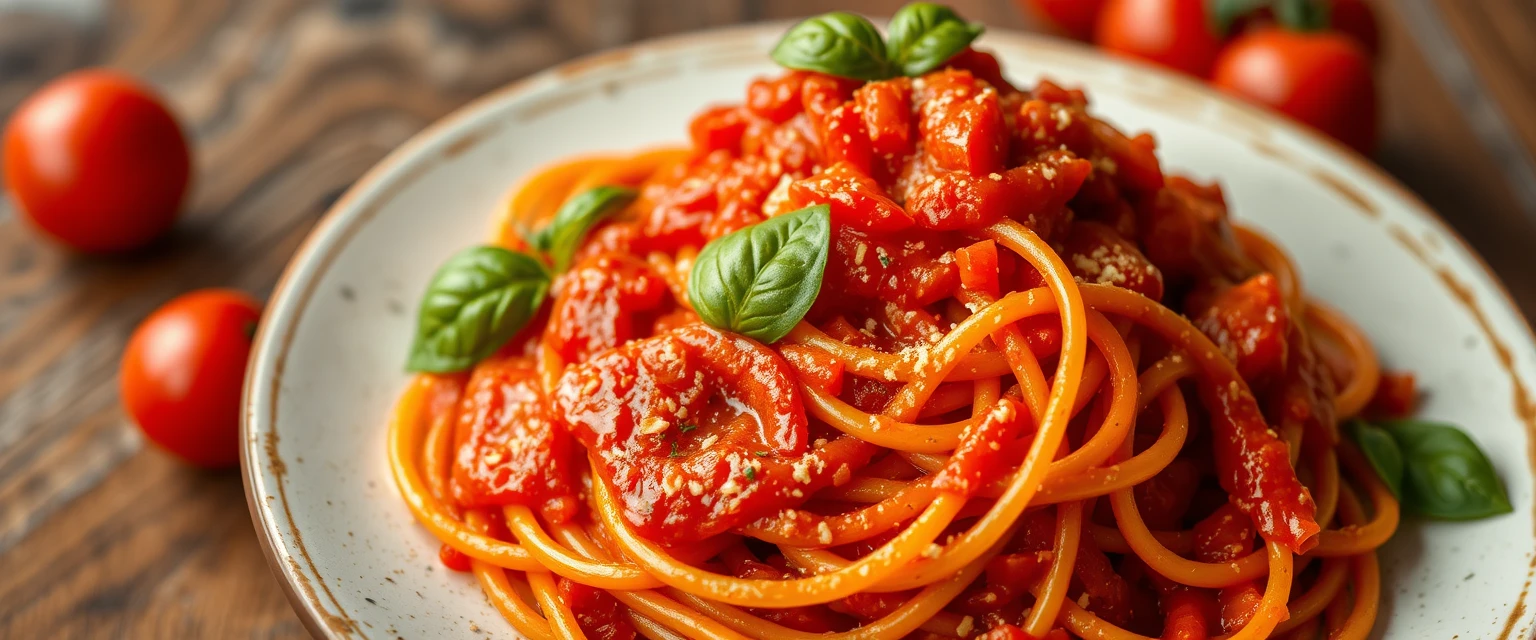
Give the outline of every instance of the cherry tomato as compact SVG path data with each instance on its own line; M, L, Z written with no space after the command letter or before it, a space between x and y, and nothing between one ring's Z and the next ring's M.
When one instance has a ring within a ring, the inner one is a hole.
M1329 5L1326 12L1326 22L1318 25L1280 25L1296 30L1306 31L1325 28L1352 36L1375 60L1380 50L1380 33L1375 14L1367 0L1296 0L1307 3L1323 2ZM1227 33L1234 35L1261 28L1276 26L1278 19L1273 6L1261 5L1247 13L1237 16ZM1277 0L1277 4L1290 0Z
M242 292L209 288L174 298L144 320L131 336L121 362L119 376L120 392L124 408L153 443L195 465L214 469L238 464L240 400L247 362L260 312L260 304Z
M1380 53L1380 37L1378 25L1373 10L1364 0L1333 0L1330 18L1332 29L1353 37L1373 59Z
M1089 40L1093 35L1095 24L1106 0L1019 0L1020 4L1035 15L1059 29L1062 33L1079 40Z
M1370 153L1376 142L1376 92L1369 55L1352 37L1336 32L1297 32L1268 27L1246 33L1235 40L1222 52L1213 72L1212 84L1228 92L1274 108L1333 137L1363 153Z
M42 232L62 243L84 252L114 252L140 247L162 234L175 220L189 180L190 154L184 134L173 115L152 91L129 78L103 69L71 73L49 84L21 104L6 127L3 143L4 183L21 211Z
M1205 10L1205 0L1108 0L1098 18L1095 29L1094 41L1102 49L1145 60L1201 77L1206 77L1221 47L1221 40L1215 32Z

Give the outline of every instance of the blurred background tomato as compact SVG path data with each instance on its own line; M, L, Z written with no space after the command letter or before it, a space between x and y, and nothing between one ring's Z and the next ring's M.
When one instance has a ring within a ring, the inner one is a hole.
M1107 51L1152 62L1175 70L1202 77L1208 73L1223 41L1206 9L1206 0L1107 0L1095 22L1093 42Z
M1377 118L1376 89L1372 64L1366 49L1349 35L1333 31L1297 31L1275 26L1264 26L1245 32L1227 45L1216 60L1211 80L1212 85L1227 92L1275 109L1328 135L1364 154L1370 154L1376 146Z
M3 132L3 181L22 215L52 239L83 252L116 252L140 247L162 234L177 217L188 182L191 162L187 142L175 117L153 91L125 74L93 69L67 74L40 89L17 108Z
M1103 10L1106 0L1022 0L1021 4L1037 18L1066 35L1081 40L1087 40L1093 37L1099 15Z
M119 387L124 409L151 442L193 465L215 469L233 466L239 462L239 406L247 363L261 311L258 303L246 293L222 289L209 289L185 293L156 310L134 331L125 348L119 371Z
M1280 112L1368 155L1375 150L1378 122L1374 60L1380 49L1380 33L1374 10L1363 0L1095 0L1075 3L1062 0L1019 0L1024 7L1064 35L1086 41L1114 54L1135 58L1204 79L1223 91Z

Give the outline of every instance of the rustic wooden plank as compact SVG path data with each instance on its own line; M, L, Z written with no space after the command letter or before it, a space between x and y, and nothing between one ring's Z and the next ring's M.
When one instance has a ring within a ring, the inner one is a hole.
M1536 4L1526 0L1481 0L1474 2L1451 0L1434 0L1440 14L1473 64L1478 77L1499 104L1517 132L1526 149L1536 149Z
M1388 170L1412 188L1479 251L1499 275L1528 317L1536 316L1536 270L1531 269L1528 248L1536 232L1536 221L1517 196L1516 187L1506 180L1505 159L1487 149L1474 128L1474 121L1462 109L1455 94L1438 81L1432 58L1459 55L1453 48L1466 40L1433 40L1419 37L1411 23L1425 20L1411 12L1428 3L1420 0L1380 5L1387 49L1380 74L1384 118L1382 147L1375 158ZM1478 85L1462 78L1457 90L1478 92ZM1501 105L1506 114L1520 105Z
M173 18L180 4L148 2L134 24L146 24L155 45L124 44L119 50L128 67L177 59L176 65L149 67L198 137L199 184L187 213L172 236L150 251L119 259L82 258L39 243L15 217L0 223L0 246L27 247L0 281L18 294L0 309L0 494L18 498L0 503L0 547L13 540L58 500L52 488L76 487L102 470L90 465L49 469L43 461L61 457L112 461L114 437L95 440L68 437L88 417L115 410L115 362L128 331L155 306L179 292L200 286L229 285L264 293L276 277L296 240L350 181L412 133L456 105L506 80L545 67L566 54L534 38L532 47L489 40L483 45L435 29L439 16L424 5L405 6L388 14L350 20L333 5L314 3L200 3L192 26L229 35L199 38L161 34L160 29L179 30Z
M115 369L122 344L136 322L166 298L200 286L236 286L264 296L291 253L321 213L357 176L422 126L476 95L584 50L537 6L462 0L439 8L423 3L177 1L137 0L113 6L110 16L82 19L30 14L22 21L0 13L0 115L48 77L89 62L128 68L161 86L197 140L198 182L191 204L174 233L151 250L116 259L82 258L39 242L12 214L0 212L0 553L0 637L33 637L43 631L70 637L294 637L303 633L260 555L236 474L210 477L186 470L143 445L117 407ZM479 19L501 21L494 31L478 32Z
M95 60L99 48L98 19L37 10L13 10L3 11L4 20L0 20L0 112L6 112L39 85L55 75Z
M131 458L104 486L75 501L5 557L5 575L0 583L0 637L203 638L300 638L306 635L269 572L250 525L238 472L209 473L191 469L155 451Z
M1484 148L1493 156L1529 224L1536 225L1536 36L1536 4L1501 0L1473 3L1453 3L1425 0L1408 0L1403 5L1405 16L1423 48L1435 52L1429 59ZM1453 38L1463 46L1428 46L1433 41L1449 41Z

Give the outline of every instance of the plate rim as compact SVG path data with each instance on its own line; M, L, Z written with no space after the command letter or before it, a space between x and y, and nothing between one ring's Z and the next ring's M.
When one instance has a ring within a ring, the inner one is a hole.
M265 384L272 408L276 408L286 355L308 302L332 262L378 206L362 206L402 185L402 179L388 180L394 173L428 158L423 152L446 138L454 141L445 146L460 152L479 143L478 130L454 137L455 129L486 114L508 100L550 84L556 85L621 66L642 53L679 48L692 49L780 32L793 21L766 21L680 33L585 54L490 90L443 115L415 133L370 167L327 209L288 260L269 297L255 335L242 391L240 426L242 481L246 502L266 561L308 633L317 638L347 638L361 631L336 600L314 564L289 514L285 528L262 508L262 499L275 499L288 511L283 479L285 462L277 455L278 434L274 428L275 412L263 410L257 373L272 372ZM1140 61L1111 56L1086 45L1047 35L1008 29L989 29L983 41L1005 41L1024 49L1043 48L1096 63L1127 67L1236 111L1268 128L1274 128L1300 138L1392 194L1440 237L1452 240L1495 290L1501 310L1515 317L1526 344L1536 344L1536 331L1505 285L1483 256L1418 195L1364 155L1308 127L1289 121L1263 108L1220 93L1196 80ZM329 611L299 564L285 537L292 538L336 612ZM1523 608L1524 592L1509 618L1511 626ZM267 490L267 472L275 476L276 493ZM1527 459L1527 472L1536 477L1536 462ZM1528 423L1525 436L1536 443L1536 434ZM1434 267L1425 256L1414 256L1429 269ZM1507 373L1517 384L1523 381L1513 369ZM275 333L277 325L284 325L282 336Z

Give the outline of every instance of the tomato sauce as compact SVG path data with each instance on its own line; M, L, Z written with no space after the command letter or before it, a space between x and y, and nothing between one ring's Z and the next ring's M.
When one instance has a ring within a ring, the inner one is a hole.
M1027 411L1016 401L1005 396L975 424L964 432L958 445L944 468L935 476L932 485L935 489L969 497L982 487L1002 477L1004 472L1016 464L1015 456L1019 451L1017 436L1026 422Z
M1265 272L1218 294L1196 323L1217 345L1228 359L1234 363L1245 380L1256 381L1277 375L1285 369L1289 321L1281 291L1275 278Z
M553 421L548 402L531 360L520 358L492 358L476 366L459 401L450 489L457 504L467 508L512 505L522 505L540 510L547 519L560 523L574 516L580 503L576 497L575 452L571 436Z
M627 255L602 254L581 261L559 279L551 320L545 329L544 340L567 360L580 360L600 351L625 343L636 335L635 315L659 308L669 292L666 283L641 260Z
M604 590L594 588L563 578L558 578L557 586L562 602L572 609L581 630L589 640L634 640L639 636L625 613L627 609L614 597Z
M1133 588L1127 579L1118 572L1091 536L1085 536L1080 539L1074 566L1074 581L1081 586L1080 604L1101 618L1121 628L1135 628L1135 608Z
M663 542L702 540L803 501L818 489L850 479L852 472L868 462L870 446L844 438L813 448L801 393L789 364L776 352L748 338L724 333L702 324L692 324L606 351L566 370L554 397L559 416L591 454L602 476L619 490L627 520L644 536Z
M794 630L810 633L822 633L846 631L855 627L854 619L823 606L804 606L785 608L749 608L752 614ZM745 579L764 580L788 580L799 576L788 565L782 556L773 555L764 563L743 548L722 554L722 559L732 576Z
M1195 558L1206 563L1230 562L1253 551L1255 532L1252 522L1234 505L1225 505L1194 526ZM1221 628L1226 633L1231 633L1245 625L1258 608L1263 595L1263 587L1255 580L1220 589L1217 594L1217 603Z
M1138 512L1148 527L1154 530L1175 530L1181 528L1181 523L1189 512L1202 476L1202 470L1190 458L1180 458L1173 461L1153 478L1132 488Z
M1414 374L1407 372L1384 372L1377 389L1366 409L1366 413L1374 417L1393 418L1405 418L1413 413L1418 397Z
M1185 312L1238 366L1242 379L1205 380L1199 386L1209 408L1216 477L1262 534L1300 548L1315 534L1311 502L1294 477L1287 449L1270 425L1300 425L1309 432L1331 430L1332 374L1299 335L1273 278L1244 256L1236 243L1220 188L1165 174L1148 135L1128 136L1089 115L1084 93L1045 82L1023 91L1004 81L994 57L969 49L941 69L920 77L861 83L798 70L755 80L741 103L707 108L690 123L691 157L648 178L626 212L596 228L577 255L576 266L556 280L544 339L570 366L543 411L526 410L563 427L543 460L569 455L560 438L572 436L623 500L624 516L643 536L666 543L700 540L804 503L815 490L845 481L879 451L806 416L800 383L871 413L883 410L901 386L895 381L855 375L816 350L761 344L704 327L679 301L644 256L697 247L745 226L813 204L829 205L833 236L820 293L805 321L850 344L890 352L932 342L966 316L956 298L973 302L1045 284L1031 265L983 238L982 229L1005 218L1027 226L1055 248L1078 281L1122 287ZM1013 461L990 451L988 444L1016 437L1021 422L988 420L935 481L966 494ZM1206 469L1176 464L1137 493L1148 521L1171 527L1188 510ZM1054 357L1061 341L1059 319L1049 314L1019 324L1026 345L1040 357ZM492 491L494 476L463 461L468 500L550 499L518 488Z
M439 550L439 559L442 564L449 569L458 572L469 572L472 568L472 562L469 557L455 548L447 544L442 544Z

